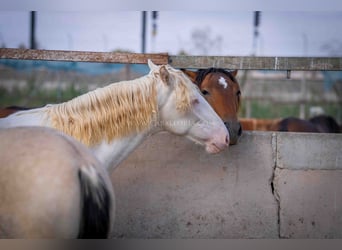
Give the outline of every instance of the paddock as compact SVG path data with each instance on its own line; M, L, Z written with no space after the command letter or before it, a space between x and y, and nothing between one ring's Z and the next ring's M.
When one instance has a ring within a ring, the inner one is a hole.
M186 140L166 133L156 135L147 140L124 162L111 175L116 194L117 214L113 237L118 238L286 238L342 238L342 196L338 193L342 186L342 134L322 134L248 131L244 133L237 145L232 146L220 154L212 156L203 153L200 147L192 144Z
M116 197L116 218L112 238L240 238L342 238L342 197L339 192L342 188L342 134L324 134L248 131L244 131L237 144L216 155L207 155L202 148L185 139L166 133L155 134L136 149L111 175ZM129 63L144 63L150 57L155 57L158 64L168 62L173 66L181 68L204 68L213 66L234 69L312 70L341 70L340 58L306 58L298 60L294 58L268 58L196 57L157 55L129 55L125 57L120 54L116 57L113 53L51 52L23 50L0 49L0 58L24 59L94 61Z

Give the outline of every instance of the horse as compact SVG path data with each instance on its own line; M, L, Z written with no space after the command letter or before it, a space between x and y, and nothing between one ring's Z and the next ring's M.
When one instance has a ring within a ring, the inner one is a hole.
M240 118L239 120L242 126L243 131L244 130L251 131L255 130L264 131L270 131L274 125L275 123L279 121L279 119L266 119L248 118Z
M229 132L231 145L237 144L238 140L242 133L242 128L237 116L240 105L241 92L240 89L239 84L236 79L237 70L229 71L219 68L208 68L206 69L200 69L196 71L181 69L199 88L207 101L213 108L223 121Z
M192 81L192 82L198 86L207 101L221 118L229 131L230 139L230 145L237 144L238 140L242 133L242 128L241 123L238 119L237 115L240 105L241 92L240 89L239 84L236 79L237 70L229 71L219 68L209 68L205 69L201 69L195 72L190 70L181 69ZM12 113L28 108L24 107L12 106L0 110L0 118L5 117Z
M318 115L309 119L310 122L316 125L316 127L320 132L325 133L341 133L341 127L333 117L328 115Z
M24 110L28 110L33 108L18 106L7 106L9 107L1 108L0 109L0 118L3 118L9 116L9 115L14 113L18 111Z
M320 133L340 133L341 131L339 126L333 117L326 115L319 115L307 120L300 119L295 117L290 117L282 119L274 124L270 129L270 131L293 132L297 132Z
M92 154L88 148L74 139L53 129L45 127L31 127L4 128L0 129L0 238L104 238L108 238L113 225L115 208L114 199L114 193L111 180L106 170Z
M121 162L148 136L161 131L167 131L173 134L186 137L198 144L203 145L208 153L215 154L225 149L229 144L229 133L222 121L201 94L199 90L183 72L173 68L169 65L156 65L148 59L150 70L149 74L130 81L122 81L94 90L63 103L57 104L49 104L40 108L16 112L7 117L0 119L0 127L31 126L48 126L63 132L75 138L89 147L106 168L112 170Z

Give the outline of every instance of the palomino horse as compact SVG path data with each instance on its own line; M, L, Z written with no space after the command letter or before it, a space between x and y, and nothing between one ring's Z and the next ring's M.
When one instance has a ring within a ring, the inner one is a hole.
M237 70L231 72L220 68L210 68L206 69L201 69L195 72L189 70L181 69L200 89L204 96L204 97L224 122L229 132L230 138L230 144L232 145L237 143L238 139L242 132L242 127L238 119L237 114L239 109L241 93L239 85L236 79ZM0 109L0 118L8 116L9 114L28 108L22 107L13 106Z
M270 129L272 131L295 132L299 132L322 133L340 133L341 131L339 126L333 117L326 115L319 115L308 120L298 119L300 118L291 117L285 118L275 123Z
M238 139L242 132L241 126L237 116L240 104L241 91L238 83L236 79L237 70L231 72L220 68L210 68L206 69L200 69L196 71L193 71L182 69L183 72L188 75L191 80L199 87L204 97L213 108L223 121L229 131L230 139L230 144L232 145L237 143Z
M92 154L89 149L74 139L51 128L37 127L18 127L12 128L0 129L0 238L107 238L113 225L114 215L114 195L111 181L106 170Z
M73 137L87 145L107 168L114 168L150 134L165 130L177 135L185 136L198 143L205 146L208 153L218 153L229 145L229 134L221 119L205 100L197 88L186 75L168 65L155 66L149 59L148 63L151 70L149 74L135 80L116 83L87 93L62 104L48 105L44 107L25 111L20 111L0 120L0 127L28 126L36 125L53 127Z

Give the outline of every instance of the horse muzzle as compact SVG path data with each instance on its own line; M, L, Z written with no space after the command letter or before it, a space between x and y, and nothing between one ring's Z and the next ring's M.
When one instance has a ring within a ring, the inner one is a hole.
M229 121L224 123L229 133L230 140L229 144L232 145L234 145L238 143L238 140L242 133L242 129L241 124L237 121Z
M230 142L229 134L227 134L223 141L221 141L215 140L215 142L211 141L207 142L206 145L206 151L211 154L216 154L222 151L229 146Z

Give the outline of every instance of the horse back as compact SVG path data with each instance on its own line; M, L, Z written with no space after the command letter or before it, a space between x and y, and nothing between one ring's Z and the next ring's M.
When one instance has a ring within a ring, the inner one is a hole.
M326 115L319 115L314 117L313 117L310 119L309 120L310 122L316 125L320 132L327 133L341 133L341 128L337 122L332 116Z
M79 236L83 226L84 216L94 216L101 224L106 219L105 227L109 230L113 220L113 192L108 174L102 166L86 147L72 139L52 129L40 127L17 127L19 128L0 129L0 238L75 238ZM101 204L105 203L109 204L100 207L107 212L98 213L93 209L88 209L91 203ZM107 237L109 232L100 234L96 231L92 232L88 230L86 236L90 238ZM89 211L84 214L84 210Z
M282 119L282 120L278 122L277 129L278 131L287 132L301 132L318 133L319 131L314 124L313 124L308 121L293 117L289 117L289 118Z
M6 128L22 126L41 126L45 123L44 122L48 121L46 112L47 108L48 107L44 107L40 108L31 109L23 110L17 110L14 112L8 114L8 116L2 117L0 115L0 128ZM0 113L3 112L7 112L3 110Z

